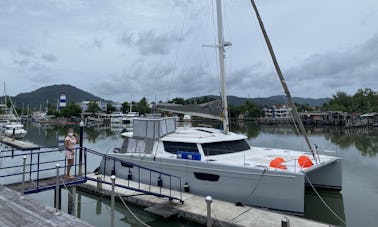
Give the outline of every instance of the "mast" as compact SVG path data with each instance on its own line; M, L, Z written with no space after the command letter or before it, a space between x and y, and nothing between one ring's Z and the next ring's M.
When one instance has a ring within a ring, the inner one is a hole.
M7 110L8 108L7 104L6 89L5 81L3 82L4 92L4 98L5 100L4 101L6 114L7 114Z
M223 47L228 46L232 44L229 42L224 42L223 31L222 13L221 0L217 0L216 2L217 8L217 16L218 38L218 43L217 47L219 48L218 52L219 56L220 77L221 83L221 88L222 110L222 117L224 133L227 134L229 133L228 109L225 81L225 70L224 68L225 48Z
M261 29L267 46L269 50L274 66L281 83L287 98L288 102L289 105L292 109L294 120L298 123L299 129L301 133L304 137L307 144L313 156L314 160L318 163L318 159L315 154L315 152L312 147L304 127L303 124L302 120L300 118L295 105L293 101L289 90L278 63L268 36L261 18L254 0L250 0L253 7Z

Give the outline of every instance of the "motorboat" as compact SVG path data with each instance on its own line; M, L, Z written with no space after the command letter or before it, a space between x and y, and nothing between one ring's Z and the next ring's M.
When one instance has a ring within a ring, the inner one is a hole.
M23 124L18 123L14 123L12 124L8 124L2 127L4 128L4 132L3 132L5 136L17 139L21 139L24 138L27 132L24 128Z

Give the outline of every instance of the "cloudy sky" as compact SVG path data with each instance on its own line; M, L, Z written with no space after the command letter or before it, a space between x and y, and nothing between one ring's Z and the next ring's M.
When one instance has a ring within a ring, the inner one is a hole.
M116 101L137 100L144 96L151 100L165 100L180 96L185 98L210 94L219 94L219 85L216 49L202 46L216 43L215 1L207 0L49 0L0 0L0 79L6 82L7 94L12 95L32 91L40 87L56 84L70 84L104 98ZM378 0L372 0L256 0L282 70L293 96L316 98L329 97L340 90L354 95L358 88L371 88L378 91ZM266 97L283 93L249 0L223 0L225 39L232 42L232 47L227 48L226 63L228 94L244 97Z

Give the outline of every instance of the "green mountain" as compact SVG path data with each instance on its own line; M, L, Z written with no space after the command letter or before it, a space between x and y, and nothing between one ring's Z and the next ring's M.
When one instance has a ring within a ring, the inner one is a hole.
M53 85L40 88L31 92L21 93L13 97L11 97L13 101L17 108L21 109L23 104L26 109L28 104L30 109L38 110L42 106L43 110L46 107L47 103L52 106L56 106L58 102L61 93L66 93L67 103L78 102L85 100L95 100L108 101L89 93L83 90L70 85L64 84L59 85ZM242 105L248 100L259 105L264 106L268 106L284 104L287 102L285 96L273 96L266 98L245 98L233 96L228 96L228 101L229 105L238 106ZM321 106L326 103L331 99L327 98L314 99L308 98L292 97L295 103L303 104L307 104L311 106ZM206 96L190 98L189 100L196 99L200 99L206 97L213 99L220 97L218 96L208 95L210 96ZM4 99L0 97L0 101Z
M59 85L53 85L40 88L31 92L25 93L21 93L13 97L11 97L17 108L22 108L23 104L25 109L28 104L31 109L41 108L40 107L41 104L44 109L47 103L52 106L56 106L59 100L60 94L62 93L66 94L66 99L67 103L78 102L85 100L105 100L101 98L73 86L65 84Z

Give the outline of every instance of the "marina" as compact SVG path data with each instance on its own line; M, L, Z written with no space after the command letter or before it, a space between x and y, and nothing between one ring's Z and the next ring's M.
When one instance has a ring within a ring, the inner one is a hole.
M375 69L372 44L378 37L361 39L364 32L353 32L355 40L364 40L357 44L348 39L339 43L328 43L319 36L328 29L316 30L317 26L329 25L329 21L317 22L324 17L315 14L308 20L297 20L319 10L311 4L307 12L301 2L285 13L290 20L282 20L273 9L283 10L288 4L278 5L262 2L257 6L254 0L236 4L220 0L157 4L141 11L149 2L131 4L120 2L101 6L96 3L59 5L36 5L43 9L36 14L32 5L5 7L5 17L17 31L29 31L32 42L24 39L6 24L1 26L10 31L5 38L9 45L4 46L4 69L16 95L12 97L7 94L4 81L4 104L0 104L1 137L0 142L0 196L1 204L0 225L9 226L188 226L282 226L375 226L377 222L378 184L376 173L378 169L378 117L376 84L372 82L371 72L363 72L362 68ZM352 97L342 89L352 90L364 84L374 88L360 88ZM50 82L75 84L96 93L92 94L70 84L45 85ZM317 38L307 47L299 47L308 37ZM9 15L26 15L22 23ZM273 73L277 76L281 87L271 82ZM22 91L27 87L41 87L29 93ZM295 93L305 97L293 97L288 84L294 88ZM250 92L256 97L269 94L269 98L250 98ZM254 45L258 35L264 45ZM330 89L339 89L330 99ZM21 76L28 83L18 81L17 73ZM352 23L340 23L349 27L356 29ZM259 31L252 30L252 20ZM268 30L264 26L263 18L267 20ZM278 58L285 66L281 70ZM327 11L320 10L326 19ZM272 19L278 19L279 23L275 25ZM47 43L46 49L39 43ZM273 46L277 47L278 59Z
M118 179L115 185L115 178L103 175L87 174L87 164L86 160L90 159L90 154L102 156L94 151L84 148L80 148L80 157L76 159L74 179L66 179L60 174L59 168L66 169L62 159L55 160L53 154L61 150L54 148L41 148L41 150L26 154L18 151L2 150L2 159L11 158L20 161L22 156L23 165L2 165L0 171L17 169L11 174L0 174L1 179L7 179L7 177L16 177L22 175L22 182L9 183L5 185L9 188L20 192L16 197L22 197L25 195L53 189L55 189L54 201L55 207L55 213L58 213L61 206L61 188L65 188L69 191L68 203L71 207L68 212L75 215L76 205L76 187L87 192L95 193L101 197L105 195L117 196L121 199L126 196L126 201L134 203L140 206L147 207L145 210L167 218L173 215L181 217L202 224L233 226L263 226L267 225L280 226L281 221L290 222L292 226L326 226L326 225L292 216L284 215L265 210L210 199L206 206L210 209L210 203L213 203L213 211L204 212L204 206L199 205L203 197L163 188L162 185L153 186L152 184L146 185L140 182L139 176L134 178L138 181L124 180ZM46 177L47 173L54 174L54 168L48 167L53 165L56 162L56 176ZM84 161L80 159L82 151L84 156ZM148 170L142 167L133 166L138 169L138 174L140 168ZM23 166L23 171L16 171ZM9 189L5 189L3 193L6 194ZM161 176L164 174L153 171ZM263 218L269 215L269 219ZM112 186L108 184L111 180ZM49 217L45 219L49 222ZM4 209L10 209L5 206ZM61 167L59 163L63 164Z
M334 153L346 160L347 165L343 169L343 190L339 193L320 190L319 193L337 214L346 220L347 226L373 226L376 220L374 214L377 210L375 205L378 200L378 196L373 189L377 187L375 179L377 152L371 152L369 148L360 150L353 145L362 143L373 144L378 132L373 129L362 129L354 130L336 127L322 127L320 128L308 128L312 140L318 145L321 150L325 147L333 147ZM273 127L255 125L251 123L244 123L230 124L233 131L245 134L248 138L249 143L260 146L269 142L271 147L279 147L283 146L293 149L293 145L290 141L297 137L294 129L288 126ZM84 128L84 145L92 149L101 151L105 153L112 151L114 147L119 147L123 140L118 129L103 128ZM93 196L77 190L77 194L81 199L81 217L97 226L108 225L109 213L106 208L109 204L106 199ZM323 223L329 223L342 226L344 225L321 203L317 195L310 189L306 189L305 200L305 212L304 217ZM25 139L41 146L57 146L60 135L65 135L67 126L51 127L40 126L33 124L27 124L26 127L29 132ZM167 220L152 216L142 209L137 207L131 207L145 221L158 225L157 223L178 223L169 217ZM49 190L35 194L26 195L53 207L53 195ZM116 208L116 216L121 220L117 226L122 226L124 214L128 212L118 200ZM100 159L88 161L88 168L91 172L98 167ZM96 206L88 205L102 203L102 213L96 213ZM67 201L67 190L62 190L62 201ZM2 166L13 159L9 158L2 161ZM64 202L61 208L67 212L67 208ZM132 222L136 220L132 217L126 218ZM301 142L296 145L301 147ZM332 151L322 151L328 153Z

